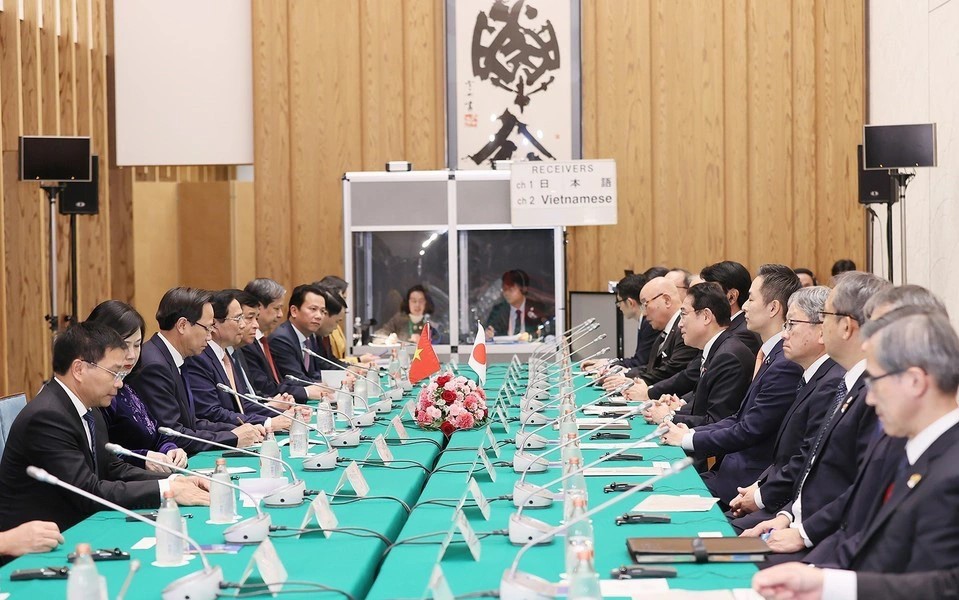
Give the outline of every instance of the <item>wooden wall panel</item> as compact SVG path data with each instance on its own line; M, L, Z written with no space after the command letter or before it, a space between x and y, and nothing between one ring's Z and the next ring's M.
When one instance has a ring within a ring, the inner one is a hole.
M243 288L247 282L256 277L255 208L255 192L253 182L245 182L231 181L231 244L232 270L231 277L233 287Z
M177 183L134 183L131 190L133 245L133 264L134 290L133 303L144 317L148 331L156 331L155 311L160 299L165 291L180 284L180 254L179 221L177 195Z
M750 264L749 246L750 230L749 193L750 168L748 157L749 147L748 132L748 95L749 85L746 0L725 0L723 4L723 110L724 128L724 196L721 200L725 215L724 238L725 246L724 259ZM693 270L698 267L693 262L685 268Z
M360 108L362 125L361 136L363 151L363 170L382 170L386 161L404 159L406 151L406 136L404 112L406 94L413 91L406 88L404 78L404 28L396 25L404 23L404 2L382 2L378 0L360 0L360 38L362 95Z
M817 86L816 69L816 2L794 2L792 8L792 41L793 117L792 128L793 162L792 183L793 193L791 266L816 269L817 236L816 213L817 154L816 103Z
M417 169L442 168L445 164L445 128L435 126L445 121L444 101L445 61L444 56L442 11L436 0L404 0L403 55L404 84L407 91L404 95L405 152L402 159L411 161Z
M231 234L233 230L231 190L231 182L191 182L176 184L179 260L179 285L215 290L232 286L232 261L228 253L233 249ZM169 246L171 241L163 241L162 245Z

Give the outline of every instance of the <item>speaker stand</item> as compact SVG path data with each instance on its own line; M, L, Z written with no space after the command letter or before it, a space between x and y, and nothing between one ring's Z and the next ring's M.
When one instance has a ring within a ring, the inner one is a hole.
M53 336L59 332L59 321L57 295L57 197L66 188L66 184L59 183L54 185L40 185L41 189L46 193L49 205L49 241L50 259L49 280L50 302L50 313L45 316Z
M888 263L888 277L890 282L894 284L893 251L894 247L892 226L893 204L900 203L900 229L901 263L901 277L902 283L906 283L906 242L905 207L906 189L911 180L915 177L915 173L908 173L897 170L889 170L890 181L895 187L895 193L892 198L887 204L887 219L886 224Z

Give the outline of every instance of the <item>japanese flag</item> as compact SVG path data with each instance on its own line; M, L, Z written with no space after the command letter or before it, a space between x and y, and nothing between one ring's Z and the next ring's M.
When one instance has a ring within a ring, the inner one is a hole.
M482 325L478 323L478 329L474 343L468 363L471 369L477 373L481 387L485 384L487 364L487 359L485 338L485 334Z

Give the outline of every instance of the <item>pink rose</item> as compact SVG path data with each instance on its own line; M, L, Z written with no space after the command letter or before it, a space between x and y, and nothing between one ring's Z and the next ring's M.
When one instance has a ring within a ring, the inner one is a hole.
M474 417L468 412L464 412L456 418L456 426L461 429L469 429L473 427L474 423Z
M433 419L428 415L427 411L418 411L416 415L416 420L418 425L422 426L426 426L432 423Z
M436 420L442 418L443 414L441 410L435 407L428 407L425 412L431 420Z
M464 409L460 404L454 404L449 407L449 415L453 417L457 417L466 411Z
M475 411L478 406L479 399L473 394L471 394L465 397L464 404L465 408L471 411Z
M482 420L486 417L486 413L487 414L485 410L480 409L480 410L475 411L476 419L481 420Z

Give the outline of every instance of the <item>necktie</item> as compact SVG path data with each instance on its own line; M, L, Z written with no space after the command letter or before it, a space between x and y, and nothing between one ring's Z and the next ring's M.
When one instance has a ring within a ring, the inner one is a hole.
M899 480L905 475L908 465L908 459L904 453L898 465L892 480L886 489L882 501L883 505L889 501L897 487L901 487Z
M766 357L765 353L761 349L757 355L753 375L754 380L758 374L761 367Z
M88 410L82 417L88 427L90 435L91 451L93 459L94 470L98 475L98 465L96 447L97 449L96 436L96 431L95 422L92 411Z
M228 353L224 353L222 363L228 379L230 386L234 391L234 399L238 409L241 414L244 412L239 396L235 393L237 390L236 380L232 362Z
M824 437L847 395L847 388L844 378L838 386L834 402L832 406L829 414L818 432L817 438L810 452L804 472L803 476L800 480L800 492L805 480L812 468L819 452L821 443Z
M269 346L266 336L260 339L261 347L265 356L271 372L276 383L279 384L280 380Z
M195 418L195 411L194 400L191 388L187 377L181 368L180 373L181 379L187 396L189 409L190 411L191 423Z
M520 310L516 308L515 313L515 320L513 330L510 334L511 335L517 334L522 331L522 314Z
M701 360L700 371L700 377L704 376L705 370L705 366L706 358L702 356Z
M801 391L807 384L807 383L804 377L801 377L800 380L799 384L797 386L797 392Z
M304 367L307 373L309 373L310 367L310 356L307 351L307 343L308 342L304 341L302 349Z

